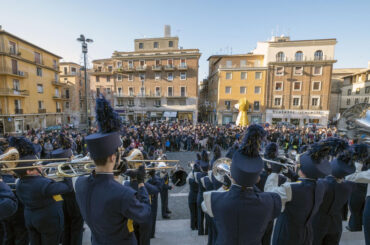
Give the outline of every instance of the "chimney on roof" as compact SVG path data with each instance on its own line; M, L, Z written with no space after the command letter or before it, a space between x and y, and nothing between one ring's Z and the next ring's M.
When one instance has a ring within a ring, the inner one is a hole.
M164 37L171 37L171 26L169 25L165 25L164 28Z

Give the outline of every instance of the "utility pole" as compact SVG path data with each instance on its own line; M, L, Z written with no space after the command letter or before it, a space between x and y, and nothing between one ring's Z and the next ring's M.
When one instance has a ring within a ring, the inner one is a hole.
M84 56L84 76L85 92L86 116L86 124L88 129L90 125L89 126L88 108L88 97L87 78L87 56L88 48L87 43L92 43L93 41L92 39L86 38L85 37L82 33L78 39L76 40L82 43L82 52Z

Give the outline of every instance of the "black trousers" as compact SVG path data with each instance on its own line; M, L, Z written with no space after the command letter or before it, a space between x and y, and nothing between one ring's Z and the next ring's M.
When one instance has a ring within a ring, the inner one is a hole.
M193 231L194 230L198 229L197 220L197 203L195 202L188 202L190 214L190 227Z
M353 231L362 231L362 225L363 221L362 220L365 203L367 184L356 184L357 189L356 190L352 192L349 202L349 207L351 214L348 224L349 228Z
M168 191L169 190L165 189L160 192L161 203L161 207L162 217L167 214L168 208Z
M81 245L83 237L83 227L84 221L82 217L77 203L75 197L75 193L69 193L63 196L64 200L63 204L64 220L64 230L62 238L62 245Z
M262 245L270 245L271 243L271 241L273 229L274 220L273 220L269 222L264 234L262 238Z
M26 225L29 235L30 243L32 245L59 245L60 239L62 234L64 222L63 213L59 212L45 216L43 215L39 215L38 213L30 214L25 213L25 217Z
M25 226L24 222L24 218L18 219L14 217L9 218L11 219L2 222L3 231L4 237L0 240L2 245L28 245L29 243L29 237L27 229Z
M134 232L137 239L137 245L150 245L151 226L151 222L147 222L149 223L142 223L140 224L134 223Z

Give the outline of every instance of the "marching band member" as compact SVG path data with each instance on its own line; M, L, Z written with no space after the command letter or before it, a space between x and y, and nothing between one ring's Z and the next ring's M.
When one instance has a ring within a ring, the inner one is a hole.
M325 196L318 212L313 220L314 237L313 244L318 245L331 245L339 244L342 232L342 211L348 200L353 189L355 189L355 183L353 182L344 180L345 176L349 175L355 172L354 158L355 160L357 158L356 153L353 149L347 149L331 162L332 169L331 174L324 179L324 181L327 185ZM367 150L365 145L366 154Z
M225 192L213 191L204 193L204 207L206 211L213 218L218 233L216 239L215 244L219 245L240 244L258 245L261 244L262 237L269 222L279 215L281 208L281 203L279 195L272 193L256 193L253 187L259 179L259 175L263 167L263 162L259 155L259 149L263 138L265 137L266 133L262 127L258 125L251 125L248 129L239 150L235 152L232 159L231 170L232 185L229 190Z
M199 172L201 171L199 161L200 163L201 157L199 153L197 153L197 159L192 167L191 171L188 175L186 180L189 185L189 189L188 202L190 214L190 227L193 231L194 230L198 229L197 220L197 197L199 189L199 187L195 180L195 175Z
M217 190L222 187L223 183L218 181L214 176L212 172L213 163L218 159L221 157L221 150L220 146L216 144L214 147L213 153L213 158L211 162L210 170L208 171L208 175L202 178L201 179L201 183L204 189L207 191ZM217 234L217 231L212 218L207 214L205 214L206 216L206 220L208 223L208 244L211 245L215 243Z
M91 175L79 177L76 182L76 199L84 219L92 232L92 245L108 244L113 245L136 245L137 241L134 234L133 226L133 222L140 223L146 223L150 218L151 211L148 194L144 185L145 174L145 166L141 166L137 171L136 175L138 184L138 192L119 183L114 179L113 172L116 164L120 162L120 157L119 148L122 144L119 132L121 124L117 114L110 105L109 102L103 97L96 100L96 115L99 131L86 137L86 141L90 156L93 160L96 166L95 170Z
M158 196L160 192L163 187L163 183L160 178L156 175L155 170L150 170L148 174L149 174L149 178L145 185L147 188L151 198L151 209L152 213L151 214L151 221L150 238L154 238L155 237L156 223L158 207Z
M75 192L71 191L62 195L63 199L64 227L62 238L62 245L81 245L83 237L83 227L84 221L81 215L78 205L76 201ZM51 157L56 159L61 158L71 158L73 154L71 147L72 147L71 140L64 135L65 134L60 134L59 137L60 144L60 148L57 149L51 152Z
M33 245L58 245L63 231L63 212L62 203L63 199L60 195L73 191L72 183L70 178L65 178L63 181L59 182L46 178L41 175L41 169L37 168L31 168L29 169L18 169L14 171L20 178L16 186L16 192L19 199L24 204L24 214L26 226L29 234L30 243ZM24 138L15 139L15 146L19 153L21 160L36 160L33 162L22 162L17 165L17 167L26 167L34 165L37 160L32 143L28 140Z
M316 179L324 177L330 173L330 165L327 157L331 148L328 142L323 141L313 145L309 151L300 156L300 169L298 173L300 177L300 182L286 182L278 187L278 181L279 173L274 171L268 177L266 181L265 188L265 192L274 192L280 195L282 204L282 212L278 218L275 225L272 244L275 245L287 245L312 244L313 237L312 224L312 220L321 204L325 191L325 184Z
M24 207L22 203L18 201L18 206L17 210L15 214L3 220L2 221L4 232L4 237L2 241L4 245L10 245L14 244L19 245L28 245L29 241L28 232L25 224L24 213ZM3 173L0 177L4 183L15 189L12 191L17 199L18 200L17 195L15 191L16 185L16 178L12 174L8 173Z
M364 162L362 168L359 168L364 171L357 171L354 173L350 175L346 176L346 180L349 180L354 182L359 183L367 184L367 190L365 208L364 207L363 218L364 232L366 245L370 244L370 189L369 185L370 181L370 168L369 170L370 162L370 156L368 156Z
M240 143L236 142L227 150L225 157L232 159L233 158L233 154L239 149L239 144Z
M259 191L263 192L264 188L267 178L271 173L273 168L275 172L280 172L281 166L276 164L269 164L265 162L264 163L264 167L260 175L260 178L256 186L259 190ZM279 161L278 157L279 151L278 146L276 143L272 142L265 147L264 158L270 160ZM271 240L274 222L274 220L271 220L268 225L262 239L262 244L265 245L269 245L271 244ZM278 183L278 187L286 181L286 177L280 174L279 176ZM275 169L277 168L278 170Z
M167 219L171 218L170 217L169 214L171 214L171 212L168 207L168 191L173 189L172 185L169 184L169 175L167 171L166 170L162 170L157 174L160 176L158 176L162 183L162 185L160 189L161 207L162 218ZM161 162L161 163L158 164L158 167L166 167L166 164ZM164 157L162 156L159 160L166 159L165 155Z
M216 144L214 147L213 152L213 157L210 163L210 169L212 169L213 165L213 164L217 159L221 157L221 150L220 146Z
M151 208L151 218L145 222L138 223L134 222L134 231L139 245L150 245L150 239L154 237L156 220L157 214L158 200L158 196L160 185L159 181L149 179L144 185L149 195L150 202ZM138 190L138 186L137 173L134 171L126 171L126 175L130 177L130 180L124 182L124 185L132 188L136 191ZM153 173L149 172L150 177Z
M205 222L205 216L203 211L201 205L203 201L203 193L205 190L201 183L201 178L206 177L209 169L209 162L208 155L207 151L203 150L201 154L201 160L199 161L200 169L201 167L201 172L197 172L195 175L195 181L198 185L199 186L197 198L197 219L198 231L198 235L208 235L208 222Z
M0 178L0 220L2 220L11 216L17 211L17 206L18 202L17 199L13 193L8 185L3 182L2 178Z

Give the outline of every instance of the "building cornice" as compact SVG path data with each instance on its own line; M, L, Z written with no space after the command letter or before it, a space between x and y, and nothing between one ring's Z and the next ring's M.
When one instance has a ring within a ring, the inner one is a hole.
M210 56L207 60L208 61L212 58L225 58L242 57L264 57L264 55L262 54L235 54L233 55L214 55Z
M134 41L147 41L162 40L174 40L174 39L178 40L180 38L176 36L171 36L173 37L160 37L148 38L134 39Z
M261 71L269 69L266 67L247 67L229 68L224 67L222 68L218 68L218 71Z
M337 41L336 39L318 39L314 40L297 40L293 41L275 42L268 42L270 47L290 47L309 46L313 46L330 45L334 45L338 42Z
M282 65L280 66L289 65L318 65L333 64L337 62L337 60L310 60L308 61L279 61L269 62L268 65Z
M0 30L0 35L2 34L7 35L18 40L36 48L57 58L61 59L63 58L53 53L38 46L23 39L15 35L5 31L6 30Z
M368 72L370 72L370 69L364 69L364 70L348 75L342 77L344 78L350 77L358 75L365 74Z

